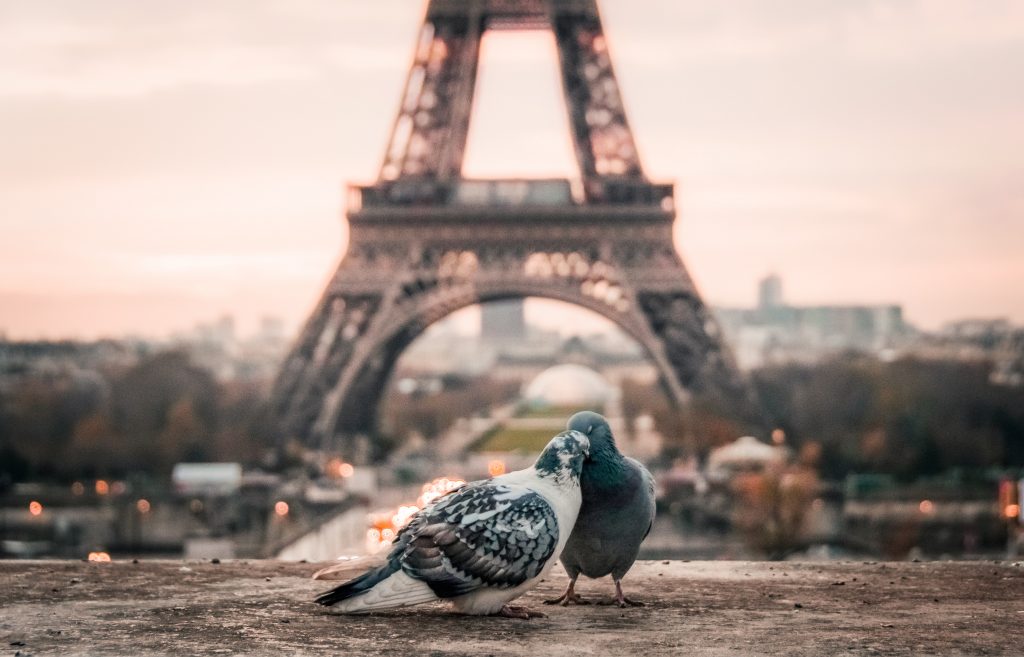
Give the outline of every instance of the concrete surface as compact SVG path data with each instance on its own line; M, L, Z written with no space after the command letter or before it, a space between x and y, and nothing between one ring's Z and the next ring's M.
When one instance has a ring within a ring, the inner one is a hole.
M362 617L332 616L310 602L313 595L334 583L309 579L319 565L277 562L18 562L0 562L0 655L326 654L339 655L789 655L1023 655L1024 647L1024 566L1014 562L862 563L641 562L626 578L628 594L649 604L641 608L542 606L542 598L556 596L567 580L560 569L520 601L548 614L547 618L524 620L456 616L438 604ZM580 592L593 599L611 595L610 581L583 581Z

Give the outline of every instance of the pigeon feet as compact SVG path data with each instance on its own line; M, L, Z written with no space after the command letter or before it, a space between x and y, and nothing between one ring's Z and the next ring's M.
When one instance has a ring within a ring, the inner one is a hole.
M615 605L620 608L633 607L641 607L646 606L644 602L633 600L625 596L622 590L620 582L616 581L615 583L616 589L616 594L613 600L599 602L600 605Z
M550 605L559 604L562 606L567 606L571 604L582 605L587 605L591 604L589 600L583 598L577 593L566 591L563 595L557 598L545 600L543 604Z
M596 604L604 606L616 606L621 608L632 607L642 607L646 606L645 602L633 600L625 596L619 597L617 597L612 599L600 601Z
M584 599L574 591L575 582L575 578L572 578L565 591L560 597L553 599L545 600L543 604L550 605L559 604L562 606L567 606L571 604L584 605L590 604L590 601Z
M527 620L531 618L543 618L547 616L540 612L534 611L524 606L505 605L498 611L496 615L508 618L514 618Z

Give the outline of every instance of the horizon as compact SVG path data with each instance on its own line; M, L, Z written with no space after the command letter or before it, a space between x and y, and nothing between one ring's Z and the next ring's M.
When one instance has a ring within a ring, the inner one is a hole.
M110 340L172 341L205 326L210 326L222 320L231 321L236 337L255 337L264 321L282 322L285 338L291 342L301 329L301 323L290 323L284 316L269 314L247 318L242 323L229 310L198 318L191 324L173 327L162 333L128 332L117 334L73 335L41 335L11 336L4 326L0 325L0 339L28 342L37 341L77 341L88 342ZM527 325L537 329L556 332L563 336L582 335L616 332L629 336L613 322L591 310L558 300L527 296L524 300L524 318ZM480 307L492 303L505 303L499 301L473 304L465 306L434 322L423 331L421 337L442 325L454 329L461 335L478 335L480 331ZM871 304L826 302L805 304L795 304L784 298L783 307L819 307L902 306L898 303L885 303ZM732 306L709 303L711 310L753 310L759 306L756 298L749 303ZM1003 316L980 317L965 316L951 319L947 324L959 321L990 321L1009 320ZM912 330L935 331L923 329L904 315L904 323ZM583 328L578 330L571 322L581 323Z
M0 49L8 54L0 74L0 190L6 207L0 251L0 331L12 339L162 336L229 314L245 327L268 315L279 316L293 332L313 307L347 246L343 183L374 180L389 133L424 5L417 0L387 0L372 6L316 0L296 7L282 2L165 5L149 2L55 0L44 4L0 5ZM653 179L677 182L675 244L708 304L726 307L754 305L757 279L771 271L783 276L790 304L901 305L907 322L928 330L960 318L1001 317L1024 324L1024 299L1015 288L1024 277L1024 188L1024 132L1018 128L1024 100L1014 63L1024 58L1024 6L1007 1L979 5L945 0L923 6L888 0L865 6L785 0L769 9L752 0L715 8L660 0L605 0L601 6L615 65L647 173ZM573 176L573 160L550 34L502 33L485 38L464 176Z

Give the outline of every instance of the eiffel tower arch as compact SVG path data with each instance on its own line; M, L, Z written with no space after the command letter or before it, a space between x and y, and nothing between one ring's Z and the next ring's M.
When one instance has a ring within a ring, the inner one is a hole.
M282 367L271 397L283 439L297 439L311 448L364 452L375 425L376 409L390 373L401 352L432 323L467 305L509 298L544 297L584 307L608 318L639 342L657 368L663 385L673 402L684 403L691 391L710 391L727 401L736 418L757 423L757 410L722 341L718 325L703 302L673 244L674 201L672 184L652 183L644 174L623 105L595 0L430 0L378 180L371 185L350 187L347 212L351 235L347 252ZM465 179L461 173L475 85L481 36L486 30L543 29L554 32L564 95L580 179Z

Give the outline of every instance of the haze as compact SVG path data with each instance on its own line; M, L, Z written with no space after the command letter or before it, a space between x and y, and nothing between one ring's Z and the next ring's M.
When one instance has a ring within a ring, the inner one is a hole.
M0 330L16 338L163 334L228 312L249 326L263 315L279 315L296 327L310 310L344 250L343 183L375 179L424 7L418 0L343 1L225 0L219 2L134 0L0 0ZM1006 316L1024 322L1024 183L1024 84L1024 3L938 0L680 2L676 0L604 0L601 6L619 78L649 176L678 182L677 246L709 303L752 305L756 280L770 270L782 275L794 303L903 303L908 320L928 328L963 316ZM545 34L501 34L487 40L465 172L471 176L574 174L551 39Z

